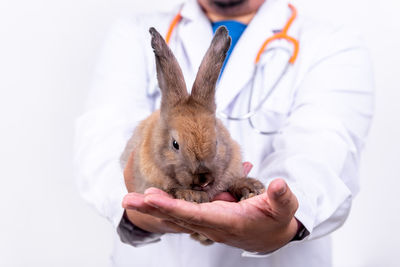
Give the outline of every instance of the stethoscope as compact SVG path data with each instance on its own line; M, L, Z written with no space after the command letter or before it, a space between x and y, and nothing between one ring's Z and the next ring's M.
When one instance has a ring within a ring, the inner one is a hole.
M250 82L250 86L248 106L246 113L238 116L232 116L223 111L219 112L220 116L226 119L235 121L248 120L249 123L253 130L260 134L267 135L277 134L280 131L263 131L257 128L253 123L252 118L260 109L265 102L275 90L278 85L287 72L290 66L294 64L297 58L299 50L299 41L293 37L288 35L287 33L291 25L297 16L297 10L292 4L288 5L292 12L291 16L286 23L283 29L265 40L258 52L254 62L255 66ZM251 109L254 90L254 86L256 75L259 71L260 67L259 63L262 55L278 49L283 50L291 56L280 74L273 84L271 88L266 95L262 97L257 106L253 109ZM177 25L182 19L180 11L173 19L168 29L167 34L165 39L167 44L169 44L172 34ZM293 45L293 51L283 47L267 48L274 40L285 40Z

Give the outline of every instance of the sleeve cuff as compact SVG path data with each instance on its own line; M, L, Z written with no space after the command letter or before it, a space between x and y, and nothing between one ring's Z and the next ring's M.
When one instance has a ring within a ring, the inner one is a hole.
M296 234L292 239L290 242L299 241L303 240L306 236L307 237L310 233L298 219L296 217L297 225L298 223L298 228Z
M157 242L161 240L160 238L163 234L156 233L152 233L144 230L136 226L129 221L126 217L124 212L121 220L117 228L117 232L120 238L121 242L137 247Z

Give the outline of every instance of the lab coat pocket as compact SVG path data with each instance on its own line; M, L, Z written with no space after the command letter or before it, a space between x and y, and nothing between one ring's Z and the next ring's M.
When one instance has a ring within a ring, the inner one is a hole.
M256 108L260 105L259 109L251 119L253 127L264 132L278 132L284 125L287 120L293 101L294 96L293 79L293 70L290 68L286 69L285 60L280 66L276 66L276 68L272 68L265 64L260 67L259 71L261 75L258 75L254 82L255 86L252 95L252 107Z

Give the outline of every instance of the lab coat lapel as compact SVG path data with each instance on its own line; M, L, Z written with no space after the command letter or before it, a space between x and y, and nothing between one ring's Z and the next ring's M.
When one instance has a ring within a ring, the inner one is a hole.
M246 87L252 77L255 66L255 59L258 52L264 41L269 37L273 35L273 31L279 29L283 28L290 14L287 2L278 0L266 0L266 1L246 29L236 45L227 63L223 74L217 86L216 97L218 111L224 111L242 89Z

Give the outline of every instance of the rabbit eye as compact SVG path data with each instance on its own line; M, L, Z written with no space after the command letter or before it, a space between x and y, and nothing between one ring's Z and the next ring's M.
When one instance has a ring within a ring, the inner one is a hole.
M172 144L175 149L178 150L179 150L179 145L177 141L175 140L173 140Z

